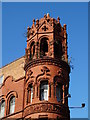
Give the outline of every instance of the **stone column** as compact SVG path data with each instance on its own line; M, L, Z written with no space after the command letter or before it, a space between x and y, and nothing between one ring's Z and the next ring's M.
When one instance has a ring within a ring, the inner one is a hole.
M28 93L28 103L32 102L31 101L31 90L29 88Z
M54 39L51 44L52 44L52 56L54 59Z
M65 88L63 84L62 88L63 94L63 105L65 102L65 94L64 91L65 93Z
M40 58L40 42L39 40L38 47L38 58Z
M64 37L65 49L65 61L67 62L68 61L67 56L67 36L66 29L66 25L65 23L63 27L64 29Z
M35 97L35 85L33 85L33 100Z
M30 58L30 49L28 49L28 61Z
M38 87L39 87L37 83L35 83L35 89L34 94L35 92L34 97L34 99L38 98L38 94L39 96L38 91Z
M38 58L38 55L37 57L38 53L38 51L37 40L35 43L35 58Z
M55 100L57 98L56 95L56 88L57 84L55 84Z
M65 96L67 96L68 92L68 85L66 83L65 88ZM65 100L66 105L68 105L68 96Z
M51 98L54 98L54 83L51 83Z
M38 86L38 99L40 99L40 83Z
M8 103L6 99L5 100L5 111L4 115L7 115L7 109Z
M51 83L49 83L49 97L51 97Z
M29 89L25 88L25 105L27 105L28 101L28 90Z

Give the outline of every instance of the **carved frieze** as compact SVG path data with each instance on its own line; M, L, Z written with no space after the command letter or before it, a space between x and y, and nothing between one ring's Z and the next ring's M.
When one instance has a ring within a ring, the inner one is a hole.
M63 107L57 104L49 103L38 103L40 104L35 104L31 105L26 108L25 107L24 113L24 117L29 115L32 114L44 112L47 113L45 112L50 113L56 113L62 115L64 114L62 113L67 113L67 110L66 112L67 108L66 110L62 108Z

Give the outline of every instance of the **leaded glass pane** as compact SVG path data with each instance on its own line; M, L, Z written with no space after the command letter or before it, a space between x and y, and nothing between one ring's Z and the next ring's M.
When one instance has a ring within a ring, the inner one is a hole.
M42 82L41 85L41 100L48 100L48 83L46 82Z
M11 97L10 102L10 114L14 113L15 105L15 97L13 97L15 96Z
M31 87L31 102L32 104L33 92L33 87Z
M56 87L56 93L57 101L60 101L61 99L62 90L61 85L58 84Z
M1 103L0 108L0 118L4 117L5 107L5 101L4 99Z

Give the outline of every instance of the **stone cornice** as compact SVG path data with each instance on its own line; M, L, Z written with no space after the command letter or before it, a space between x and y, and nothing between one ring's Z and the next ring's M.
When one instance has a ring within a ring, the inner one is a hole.
M70 66L69 66L67 62L66 64L66 62L62 60L49 57L44 57L42 58L34 59L25 64L24 69L25 70L27 70L29 66L30 68L40 65L54 65L62 68L68 70L66 71L70 72Z

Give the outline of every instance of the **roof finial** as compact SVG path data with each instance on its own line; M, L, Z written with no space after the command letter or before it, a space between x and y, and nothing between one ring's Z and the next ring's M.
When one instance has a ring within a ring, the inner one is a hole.
M51 17L50 16L48 12L47 14L47 18Z
M58 23L60 19L58 15L57 19Z
M28 32L30 29L29 25L27 28Z
M36 19L36 29L39 25L39 21L40 20Z
M63 27L64 29L65 31L66 29L66 25L65 23Z
M33 19L33 27L35 24L35 19Z
M45 13L44 16L45 20L47 16L46 15Z

